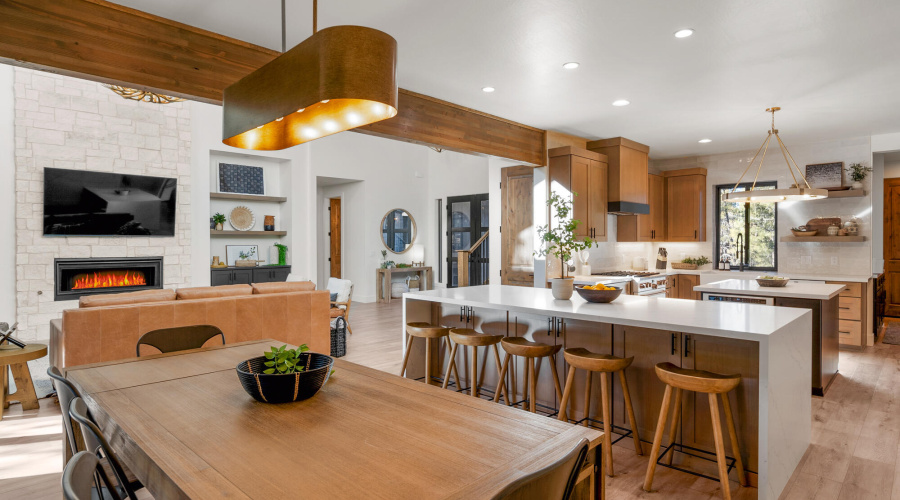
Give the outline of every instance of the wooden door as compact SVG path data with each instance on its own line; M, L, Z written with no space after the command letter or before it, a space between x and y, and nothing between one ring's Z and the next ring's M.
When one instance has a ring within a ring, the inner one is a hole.
M590 234L591 239L598 241L607 241L608 187L608 164L604 162L594 161L592 160L588 175L589 186L585 194L588 198L589 214L589 218L588 223L591 229Z
M651 174L649 176L649 199L650 213L648 217L649 225L650 240L655 241L666 241L666 195L665 180L662 176ZM638 216L639 218L646 216Z
M900 179L885 179L884 184L884 260L885 282L885 315L895 317L900 316Z
M736 429L746 470L758 472L759 392L759 342L691 334L683 334L681 367L725 374L739 374L743 377L737 388L729 393L729 399L734 415ZM715 453L708 398L705 394L685 392L683 397L682 414L682 444ZM722 421L729 456L733 456L724 420Z
M329 207L330 217L330 227L329 231L330 243L330 276L338 279L342 278L342 271L341 222L341 198L331 198Z
M668 361L678 365L681 361L681 333L634 327L628 327L616 325L613 329L613 355L623 357L635 356L632 365L625 371L630 393L634 405L639 433L644 441L652 441L655 431L665 389L665 385L660 381L655 372L655 364ZM630 424L624 410L624 401L618 377L614 377L613 392L613 421L615 425L630 428Z
M533 188L533 168L525 165L501 169L501 284L532 287L534 279L534 255Z
M667 241L705 241L705 176L698 175L668 176L667 181L667 237Z

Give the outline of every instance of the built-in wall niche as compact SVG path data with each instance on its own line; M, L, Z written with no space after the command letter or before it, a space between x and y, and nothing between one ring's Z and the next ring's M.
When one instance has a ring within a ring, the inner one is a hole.
M225 215L226 220L221 231L215 229L210 221L210 259L217 255L224 263L227 245L258 245L260 264L276 264L277 260L270 261L270 249L275 243L288 244L287 239L291 229L289 185L291 185L291 163L290 159L220 151L210 151L210 193L209 218L218 213ZM234 228L230 220L232 212L237 207L245 207L253 214L254 226L248 230L241 231ZM223 192L220 180L222 173L226 178L227 186L234 191L236 186L246 187L246 191L263 194L249 194L236 192ZM265 231L265 216L274 216L274 231ZM244 166L251 168L228 167L224 173L220 168L222 164Z

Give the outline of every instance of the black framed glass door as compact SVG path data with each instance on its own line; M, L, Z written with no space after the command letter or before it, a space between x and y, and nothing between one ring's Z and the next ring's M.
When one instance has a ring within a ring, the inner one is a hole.
M489 194L447 197L447 235L448 255L447 259L448 287L458 287L458 250L467 250L481 238L489 229ZM489 236L470 257L469 266L469 284L472 286L485 284L488 280L489 272Z

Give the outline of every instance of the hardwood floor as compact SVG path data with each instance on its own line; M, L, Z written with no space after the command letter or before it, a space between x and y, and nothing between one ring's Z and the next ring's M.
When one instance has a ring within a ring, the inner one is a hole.
M812 443L782 496L785 500L816 499L900 499L900 376L900 346L877 344L860 352L840 351L840 373L825 398L812 397L813 426ZM23 412L17 403L5 411L0 426L0 498L60 499L61 451L62 442L60 412L55 399L41 399L41 409ZM641 488L648 461L647 456L636 456L631 441L623 440L613 447L617 476L608 479L608 499L643 499L654 498L700 500L720 498L719 484L715 481L659 467L654 480L655 492L645 493ZM355 303L351 316L353 334L348 336L348 353L345 359L391 373L398 373L401 365L401 302L396 301L389 305ZM737 499L756 499L756 490L731 482L733 497Z

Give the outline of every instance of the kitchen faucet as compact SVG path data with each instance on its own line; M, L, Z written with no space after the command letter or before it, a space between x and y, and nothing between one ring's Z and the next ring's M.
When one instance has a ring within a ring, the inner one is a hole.
M736 256L739 262L739 271L743 273L744 263L744 258L743 233L739 233L737 236L737 242L736 244L737 248L736 252Z

